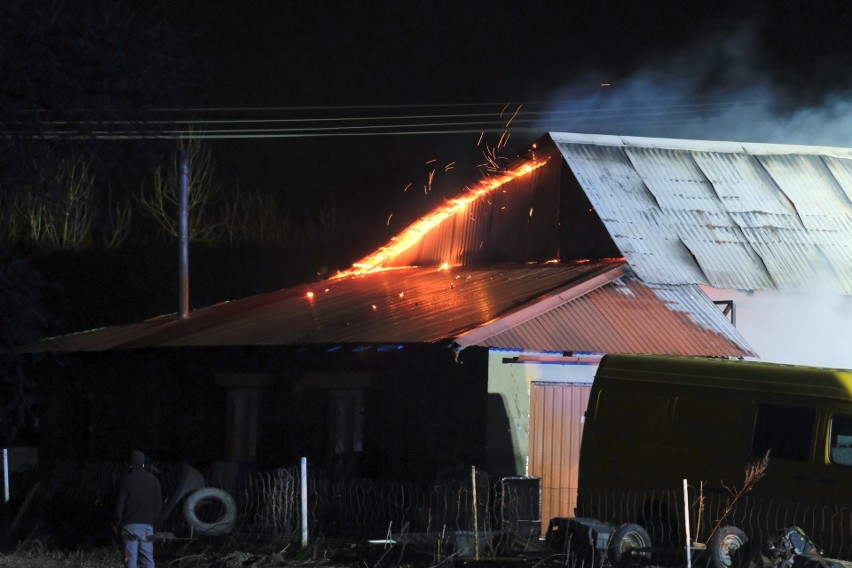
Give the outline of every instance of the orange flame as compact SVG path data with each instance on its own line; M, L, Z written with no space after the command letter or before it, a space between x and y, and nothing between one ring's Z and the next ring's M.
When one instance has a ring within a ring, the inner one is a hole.
M448 201L444 206L437 208L425 216L416 221L396 236L392 238L390 242L373 253L353 264L352 268L337 273L333 278L340 278L365 274L386 269L384 265L386 261L391 260L416 244L432 229L470 203L490 193L497 188L510 181L527 174L546 164L547 160L526 162L497 176L486 177L481 180L465 194L461 196Z

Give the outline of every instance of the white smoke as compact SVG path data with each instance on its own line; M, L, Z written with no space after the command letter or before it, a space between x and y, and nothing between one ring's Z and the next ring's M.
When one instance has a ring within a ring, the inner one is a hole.
M793 100L789 91L773 83L768 72L760 68L752 54L756 52L756 35L753 29L744 26L670 54L619 79L599 75L574 82L553 95L546 117L540 124L540 130L658 137L852 147L852 92L822 93L818 107ZM811 280L797 284L794 291L752 291L704 289L713 300L734 300L737 327L762 360L783 363L852 368L852 297L843 295L832 272L814 262Z
M539 125L540 130L660 137L841 146L852 146L852 97L849 92L826 93L821 99L819 107L806 106L790 99L790 94L777 87L752 59L755 48L755 32L749 27L744 26L701 41L639 69L622 78L587 77L563 88L552 96L548 111Z
M852 297L813 291L798 293L784 293L770 290L751 292L736 290L722 290L702 287L709 297L718 300L733 300L735 306L736 326L761 360L769 362L852 369L852 351L849 347L852 336Z

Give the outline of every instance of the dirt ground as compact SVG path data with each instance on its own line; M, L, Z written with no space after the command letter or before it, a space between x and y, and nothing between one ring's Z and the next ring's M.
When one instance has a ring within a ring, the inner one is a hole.
M286 550L275 552L249 552L242 550L223 550L218 547L167 546L161 544L155 548L155 559L158 566L176 568L273 568L284 567L297 568L301 567L354 568L359 565L363 568L365 565L351 560L346 563L337 562L331 556L304 557L290 553ZM0 555L0 567L7 568L122 568L122 555L116 547L105 547L82 551L41 550L37 545L16 550Z
M214 542L199 540L158 541L155 545L155 560L159 568L397 568L422 568L454 565L452 556L441 563L430 555L413 549L404 550L396 546L385 548L352 543L318 543L303 549L290 545L251 543L239 543L232 540ZM0 568L122 568L122 556L117 546L105 546L78 551L48 550L35 540L0 554ZM505 559L515 568L534 564L538 562L520 562L522 558Z
M412 549L404 550L398 546L385 548L351 543L323 543L299 550L287 545L237 543L232 541L212 542L194 541L159 541L155 545L155 559L159 568L421 568L464 566L480 564L493 568L497 566L510 566L514 568L537 568L547 566L554 568L563 564L560 560L540 551L528 555L521 553L501 558L483 558L481 562L451 556L438 561L429 553ZM37 541L0 554L0 568L122 568L122 556L116 546L104 546L82 551L47 550Z

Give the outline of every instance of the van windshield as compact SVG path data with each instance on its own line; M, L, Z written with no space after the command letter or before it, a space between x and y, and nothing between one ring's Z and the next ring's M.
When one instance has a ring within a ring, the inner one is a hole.
M830 456L831 462L839 465L852 466L852 415L837 414L832 417L831 424L831 435Z

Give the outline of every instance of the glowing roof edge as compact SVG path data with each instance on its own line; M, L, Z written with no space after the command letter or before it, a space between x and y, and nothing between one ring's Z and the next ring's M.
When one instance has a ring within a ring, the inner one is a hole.
M470 203L512 180L534 171L548 162L549 158L544 158L525 162L500 175L481 179L476 186L461 196L448 200L447 204L433 210L410 225L396 236L392 237L388 243L371 254L354 263L351 269L338 272L332 279L365 274L385 269L383 263L387 260L395 257L415 245L432 229Z

